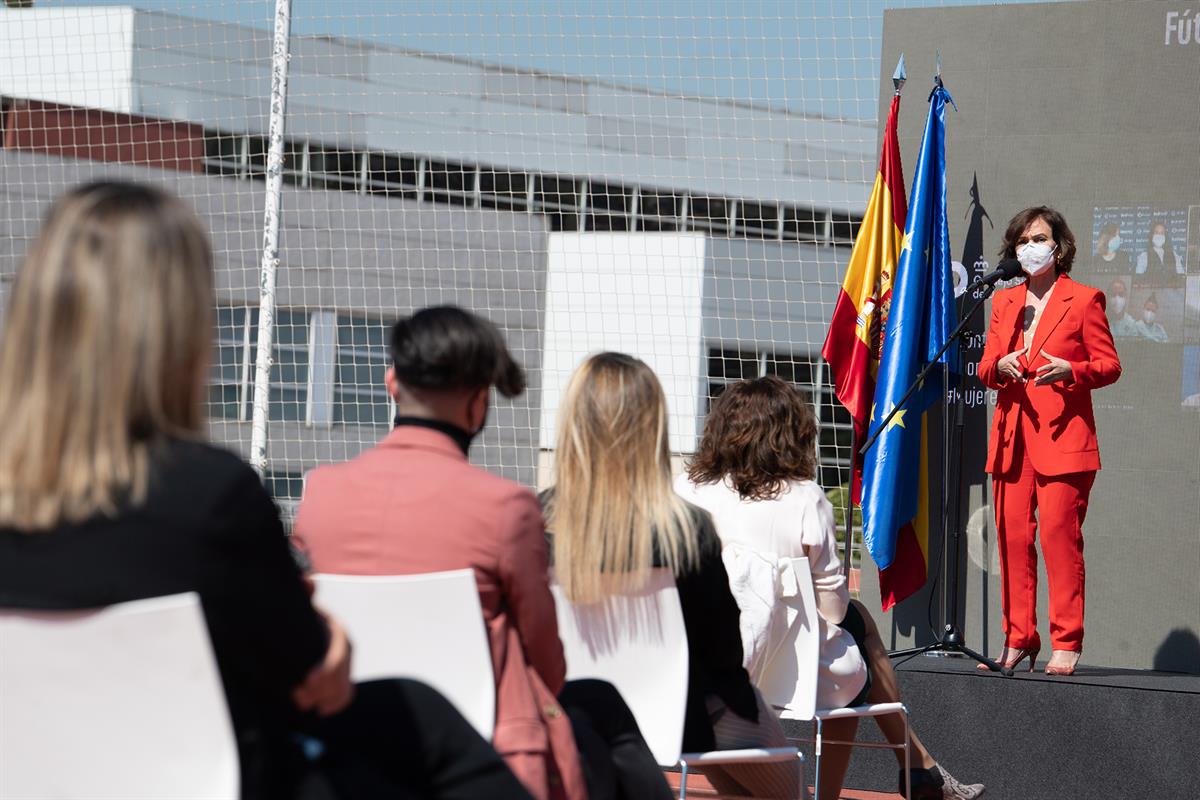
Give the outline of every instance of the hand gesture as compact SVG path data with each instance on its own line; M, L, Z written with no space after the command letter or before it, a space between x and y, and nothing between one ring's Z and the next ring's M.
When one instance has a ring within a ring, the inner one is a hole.
M1024 373L1018 363L1019 358L1028 351L1028 347L1024 347L1000 358L997 364L997 372L1006 379L1016 381L1020 383L1025 383Z
M344 630L336 621L323 612L318 611L325 620L329 631L329 646L323 661L312 669L307 677L293 692L293 702L302 711L313 711L320 716L329 716L343 710L353 700L354 686L350 678L351 646Z
M1042 385L1069 380L1074 376L1070 365L1066 360L1045 352L1041 354L1050 362L1036 369L1037 376L1035 384Z

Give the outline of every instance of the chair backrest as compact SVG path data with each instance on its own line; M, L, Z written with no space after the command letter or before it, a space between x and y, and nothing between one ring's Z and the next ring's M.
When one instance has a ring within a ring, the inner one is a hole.
M686 632L673 574L666 570L653 570L646 585L635 592L613 596L595 604L571 604L559 585L553 584L559 630L566 657L568 679L599 678L614 685L628 704L648 745L660 766L676 766L681 753L688 684L688 650Z
M816 709L820 638L817 609L809 562L807 558L790 559L797 587L797 593L780 601L787 604L789 621L786 635L766 665L758 685L768 705L785 711L785 717L805 720L812 719Z
M400 677L416 678L441 692L486 740L491 740L495 723L495 679L489 644L473 569L399 576L313 575L316 586L315 604L332 615L344 626L353 645L352 676L355 681Z
M208 798L234 800L240 795L238 753L223 688L197 594L190 593L124 603L86 612L40 612L0 610L0 798Z

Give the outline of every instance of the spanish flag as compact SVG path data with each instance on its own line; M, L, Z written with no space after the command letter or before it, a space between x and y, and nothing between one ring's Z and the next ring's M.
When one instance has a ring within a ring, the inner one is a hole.
M867 430L874 441L865 456L862 489L864 545L880 569L881 598L884 611L919 590L927 581L929 530L929 407L941 402L947 387L943 369L931 369L910 396L907 391L925 367L937 361L948 367L953 381L957 376L957 344L939 353L956 321L946 207L945 106L953 102L939 80L930 98L930 109L914 175L900 257L895 272L873 402Z
M879 168L864 218L852 250L846 274L822 351L822 356L830 366L836 396L853 418L856 445L852 465L851 495L854 503L860 503L863 460L857 451L865 440L873 401L882 345L906 220L907 207L897 129L900 96L898 91L892 101L885 129Z

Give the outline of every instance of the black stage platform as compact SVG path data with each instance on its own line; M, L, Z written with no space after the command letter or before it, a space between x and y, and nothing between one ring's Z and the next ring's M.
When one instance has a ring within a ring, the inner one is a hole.
M954 775L965 782L984 781L991 800L1099 800L1141 798L1160 800L1200 800L1200 676L1082 666L1071 678L1048 677L1039 670L1010 677L975 672L974 663L958 657L918 656L899 666L899 679L915 730L934 756ZM890 751L859 748L852 758L846 788L895 792L896 766ZM811 737L811 725L784 722L788 736ZM860 722L860 738L880 741L878 730L870 719Z

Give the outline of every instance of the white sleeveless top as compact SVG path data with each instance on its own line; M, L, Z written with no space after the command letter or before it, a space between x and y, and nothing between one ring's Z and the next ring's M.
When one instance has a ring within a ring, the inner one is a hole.
M675 478L675 490L682 498L710 512L723 545L732 592L740 608L745 668L756 682L786 627L781 627L779 615L783 610L779 584L771 580L772 570L762 570L762 563L801 557L809 558L820 625L820 659L817 695L817 708L842 708L856 697L866 683L866 661L850 634L836 625L844 619L849 602L849 590L838 553L832 507L818 485L812 481L795 481L776 499L759 501L743 500L727 482L697 485L690 482L685 474Z

